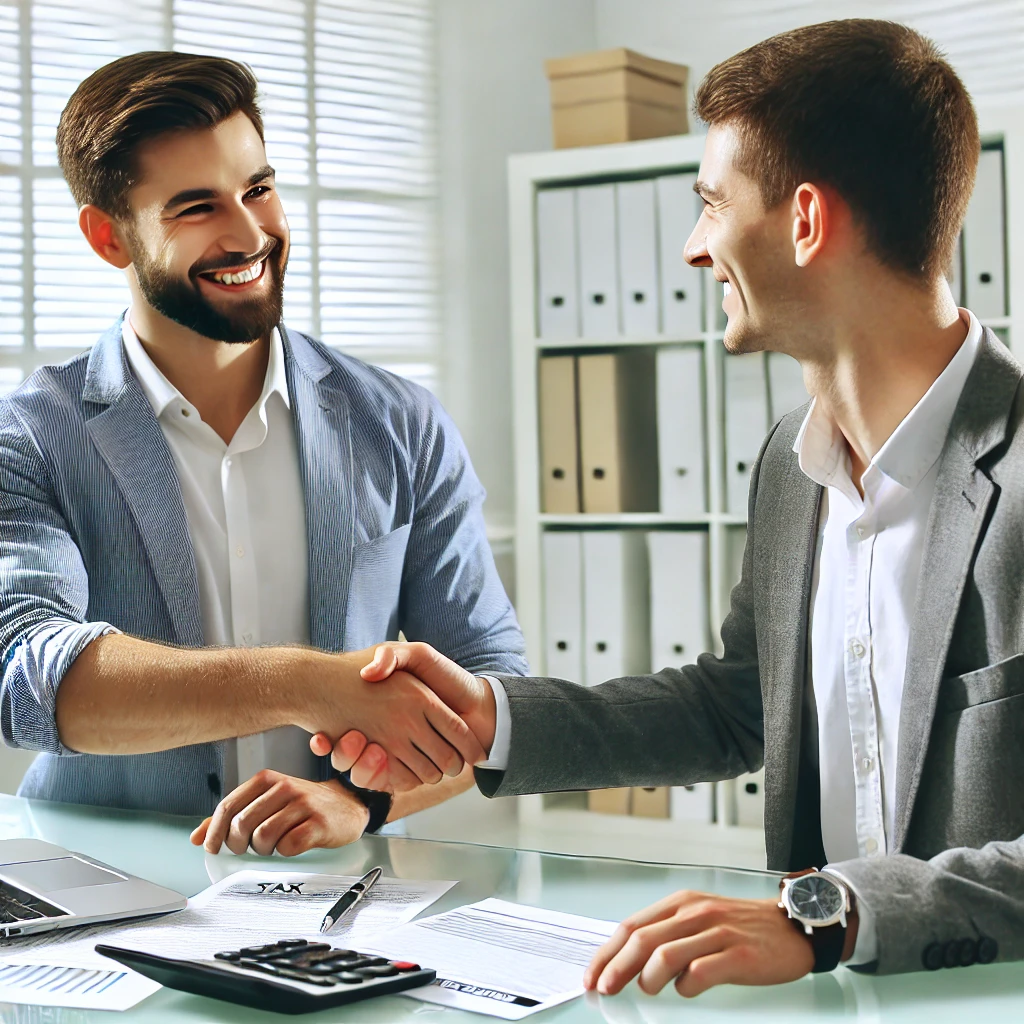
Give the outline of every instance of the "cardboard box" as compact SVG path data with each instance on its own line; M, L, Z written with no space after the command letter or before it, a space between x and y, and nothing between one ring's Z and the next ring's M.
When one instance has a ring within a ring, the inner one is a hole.
M631 790L626 788L590 791L588 795L588 810L600 813L625 815L630 813L630 802Z
M645 788L633 788L631 801L633 816L668 819L670 815L670 791L669 787Z
M612 143L686 133L688 129L687 108L687 67L653 59L624 48L610 50L547 61L545 66L551 91L554 144L558 148Z

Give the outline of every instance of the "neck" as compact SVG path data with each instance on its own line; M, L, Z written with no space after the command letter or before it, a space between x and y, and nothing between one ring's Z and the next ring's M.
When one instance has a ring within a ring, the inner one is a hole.
M264 386L270 350L270 338L266 336L247 344L232 344L214 341L198 334L166 318L138 296L133 296L134 300L130 313L131 325L148 355L164 375L198 411L204 422L213 428L226 444L230 442L244 418L257 402Z
M966 338L968 328L960 316L945 281L940 278L925 288L892 281L867 282L830 302L830 320L820 329L826 343L816 352L801 358L808 388L835 422L846 439L851 457L853 481L859 489L864 469L949 363ZM864 301L864 295L871 295L870 303Z

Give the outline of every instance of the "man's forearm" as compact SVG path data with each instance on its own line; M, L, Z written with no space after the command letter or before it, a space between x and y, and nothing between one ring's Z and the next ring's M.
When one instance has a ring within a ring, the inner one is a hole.
M62 744L75 751L98 754L129 754L144 753L250 734L289 724L303 724L308 715L310 683L334 656L303 648L257 648L179 649L120 635L108 635L91 642L71 665L56 694L56 722Z
M408 792L396 794L387 821L393 821L437 805L452 797L471 789L476 784L472 766L467 766L458 776L446 778L436 785L422 785Z

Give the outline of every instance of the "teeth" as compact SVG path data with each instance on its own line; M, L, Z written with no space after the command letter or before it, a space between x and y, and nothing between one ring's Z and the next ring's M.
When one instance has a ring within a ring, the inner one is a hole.
M724 296L728 296L731 292L731 285L729 282L725 282L723 285Z
M237 285L247 283L261 276L263 268L263 260L246 270L235 273L228 272L224 273L219 273L212 275L214 280L220 283L228 285Z

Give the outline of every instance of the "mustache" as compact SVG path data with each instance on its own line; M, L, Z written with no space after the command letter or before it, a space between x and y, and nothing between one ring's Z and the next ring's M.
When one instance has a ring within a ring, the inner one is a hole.
M266 244L257 252L253 254L233 253L225 253L222 257L205 261L198 261L191 266L189 276L193 278L200 275L264 261L281 244L277 238L269 238Z

